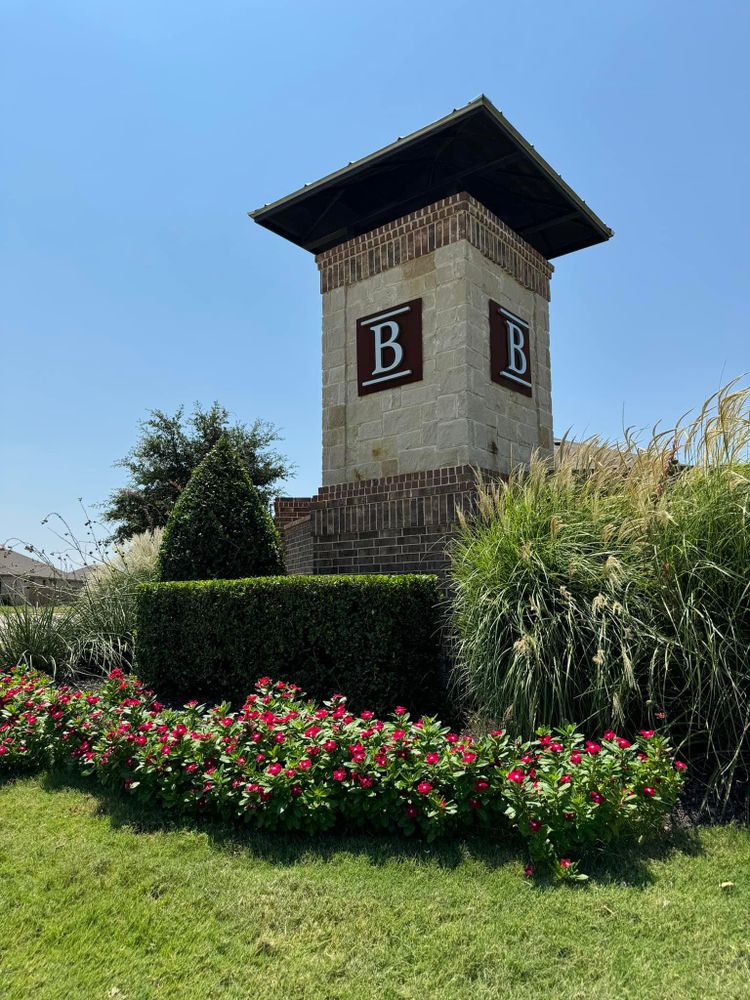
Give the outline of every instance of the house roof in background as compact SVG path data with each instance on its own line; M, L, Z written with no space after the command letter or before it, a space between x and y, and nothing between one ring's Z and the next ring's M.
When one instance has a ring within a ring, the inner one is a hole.
M21 576L29 578L37 578L48 579L57 575L62 575L62 571L58 571L42 562L29 557L4 546L0 546L0 576Z
M20 553L6 546L0 545L0 576L22 577L28 579L80 579L88 572L89 566L78 570L67 571Z
M452 194L467 191L548 259L606 241L614 234L483 94L462 108L421 129L273 203L250 213L255 222L316 254Z

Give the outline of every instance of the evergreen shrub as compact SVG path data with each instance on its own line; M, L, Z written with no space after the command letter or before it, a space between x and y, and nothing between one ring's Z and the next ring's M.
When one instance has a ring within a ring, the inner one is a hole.
M283 573L280 539L272 519L239 454L224 435L195 470L169 516L159 557L160 579L167 580L233 579Z
M138 598L137 671L159 694L240 702L259 674L285 675L317 697L329 697L332 693L346 688L354 705L382 711L397 702L423 712L441 707L441 668L437 579L429 576L364 576L281 577L237 580L160 583L141 586Z

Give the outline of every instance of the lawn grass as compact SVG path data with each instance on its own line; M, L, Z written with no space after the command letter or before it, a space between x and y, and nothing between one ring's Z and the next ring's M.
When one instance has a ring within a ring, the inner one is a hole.
M205 998L352 1000L408 998L539 1000L546 997L606 1000L746 998L750 993L750 829L718 826L683 835L657 850L629 849L588 865L591 882L573 887L522 879L520 852L473 841L436 846L379 838L330 836L316 840L236 834L212 826L201 830L149 821L119 798L109 799L83 783L71 786L53 776L0 785L0 996L3 1000Z

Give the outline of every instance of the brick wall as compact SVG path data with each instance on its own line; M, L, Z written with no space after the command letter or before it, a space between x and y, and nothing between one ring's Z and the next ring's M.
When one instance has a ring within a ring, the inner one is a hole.
M313 543L311 519L307 516L280 526L284 547L286 568L289 575L310 575L314 572L313 565Z
M308 516L310 512L311 498L289 497L277 497L274 502L274 520L278 529L281 530L288 524Z
M356 574L379 573L435 573L443 577L449 567L445 547L457 521L457 511L469 509L475 495L476 472L468 465L324 487L310 501L310 517L283 526L288 572L322 574L345 573Z

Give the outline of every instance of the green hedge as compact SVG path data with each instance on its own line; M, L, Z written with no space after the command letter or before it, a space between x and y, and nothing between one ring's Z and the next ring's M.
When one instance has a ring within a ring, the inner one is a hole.
M136 651L138 673L160 696L242 701L258 677L267 675L289 679L313 696L324 698L339 690L347 691L352 708L386 711L401 703L412 711L427 712L440 709L442 685L437 580L429 576L365 576L282 577L157 583L139 587Z

